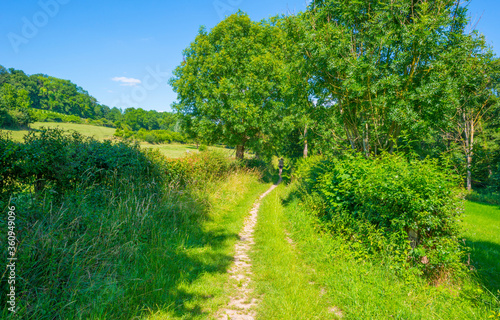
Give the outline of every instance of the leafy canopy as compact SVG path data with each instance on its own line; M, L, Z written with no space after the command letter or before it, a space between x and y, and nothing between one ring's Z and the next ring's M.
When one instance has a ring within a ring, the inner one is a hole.
M267 22L252 22L246 14L239 12L222 21L208 33L202 28L194 42L184 52L185 60L175 71L170 83L178 95L178 101L173 107L185 116L184 123L189 126L192 133L208 142L220 142L233 146L239 146L239 157L243 156L242 150L247 146L257 151L266 147L266 138L273 126L283 124L277 120L284 107L280 83L283 67L280 46L281 30Z

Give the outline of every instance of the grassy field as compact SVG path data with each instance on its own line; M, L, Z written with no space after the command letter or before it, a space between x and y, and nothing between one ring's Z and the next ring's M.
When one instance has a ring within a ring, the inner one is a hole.
M352 260L343 255L344 246L326 233L318 231L316 219L304 209L299 199L295 198L291 188L281 186L274 195L264 199L256 232L255 272L257 292L262 294L263 299L259 311L260 319L328 319L332 318L355 319L485 319L492 315L496 318L499 305L487 304L479 293L482 287L472 278L466 277L460 285L446 284L434 286L419 278L404 279L391 269L391 265L375 259ZM498 237L495 230L489 226L473 225L478 235L484 227L492 232L485 232L485 237ZM498 254L489 249L489 263L498 265ZM498 223L499 219L492 216L491 224ZM472 222L476 217L470 216Z
M40 127L53 128L58 128L69 131L73 130L78 132L85 136L93 137L100 141L112 139L116 129L105 127L82 124L66 123L44 122L37 122L32 124L31 123L31 128L35 130L42 128ZM189 144L179 144L175 143L171 144L158 144L156 145L145 142L141 142L141 148L152 148L157 149L164 155L171 158L177 158L182 157L188 154L188 152L194 153L199 152L195 145ZM0 130L8 132L12 135L12 139L19 142L23 141L23 137L28 133L28 130ZM230 156L235 156L235 150L216 146L209 146L208 150L218 150Z
M278 189L265 198L260 208L258 221L255 234L256 244L256 249L252 256L258 294L265 297L259 307L259 319L336 319L340 311L334 308L329 298L323 294L322 288L314 282L314 269L307 265L300 256L299 252L289 237L286 218L284 214L284 208L281 204L280 196L283 186Z
M498 206L482 204L469 201L466 204L463 224L465 229L464 234L468 244L471 248L471 262L478 272L479 277L485 288L495 294L500 298L500 209Z
M199 152L195 145L189 144L178 144L174 143L170 144L162 144L154 145L144 142L141 143L141 148L145 148L158 149L161 153L167 157L172 158L177 158L182 157L188 154L188 152L195 153ZM235 152L233 149L229 149L221 147L214 146L210 146L207 150L216 150L222 152L228 156L233 156L234 158Z
M37 130L42 127L51 128L59 128L65 130L73 130L78 132L86 136L93 137L98 140L102 141L103 140L112 138L114 133L116 129L112 128L90 125L70 123L43 122L36 122L30 125L31 129ZM1 130L6 131L11 133L13 141L23 141L23 137L28 133L28 130Z

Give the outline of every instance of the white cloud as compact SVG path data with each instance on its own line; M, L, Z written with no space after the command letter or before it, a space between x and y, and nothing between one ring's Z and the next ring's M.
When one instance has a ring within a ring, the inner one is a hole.
M141 83L141 80L133 78L121 77L115 77L111 79L114 81L119 82L120 82L120 85L123 86L135 86Z

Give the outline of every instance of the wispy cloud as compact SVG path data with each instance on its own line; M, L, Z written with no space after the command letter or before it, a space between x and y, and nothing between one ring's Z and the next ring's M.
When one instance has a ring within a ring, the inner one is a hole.
M121 77L116 77L112 78L113 81L120 82L120 85L123 86L135 86L139 84L141 84L141 80L133 78Z

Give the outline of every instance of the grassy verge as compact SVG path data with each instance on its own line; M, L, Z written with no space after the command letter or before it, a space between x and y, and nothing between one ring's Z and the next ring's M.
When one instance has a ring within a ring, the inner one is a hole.
M451 286L442 285L432 286L414 276L404 280L391 268L391 264L369 258L353 260L347 252L349 248L343 243L339 243L326 233L322 233L315 218L302 208L301 202L294 196L292 187L278 189L279 201L273 195L267 201L274 201L274 205L263 204L257 235L256 271L257 287L261 293L265 293L261 307L261 317L267 319L289 318L300 319L324 319L341 317L348 319L483 319L493 315L494 307L485 305L483 300L477 298L476 294L480 288L471 278L464 278L459 285ZM293 245L286 243L283 227L290 232Z
M279 195L283 192L283 186L281 186L263 200L259 213L259 217L255 233L256 248L252 255L253 267L258 294L262 295L264 298L259 307L259 318L264 319L336 319L335 314L338 310L333 309L328 298L323 294L322 290L315 282L315 270L304 263L295 245L291 243L286 231L287 224L286 219Z
M471 248L471 262L478 272L479 277L485 288L494 294L500 299L500 208L497 206L482 204L468 201L466 204L463 224L465 229L464 235L468 244Z
M108 181L116 186L94 184L88 187L65 193L59 202L50 201L50 194L17 193L12 200L16 207L16 223L19 233L17 280L17 318L27 319L205 319L226 303L228 293L221 284L228 281L227 269L232 262L234 245L244 220L256 197L269 187L258 181L258 175L239 168L222 180L209 180L194 187L180 190L174 185L159 192L154 181L131 181L128 176L122 181ZM6 295L1 294L0 319L16 318L7 310ZM6 209L0 219L1 230L6 230ZM6 289L6 277L2 274L2 289Z
M265 191L268 186L258 183L255 177L245 174L238 174L231 177L221 185L213 186L209 193L208 200L210 209L205 220L200 227L185 233L173 241L169 241L171 246L175 247L177 252L175 256L167 257L156 248L150 259L156 260L155 264L162 265L164 276L177 278L175 282L170 286L173 290L166 294L161 294L161 298L155 300L163 305L155 307L151 300L147 303L150 307L149 315L143 317L149 319L168 319L172 318L193 319L205 319L213 315L219 308L227 303L228 290L222 285L227 283L229 278L226 272L233 260L234 245L238 238L238 234L253 203L259 194ZM155 273L145 267L139 273L144 272Z

